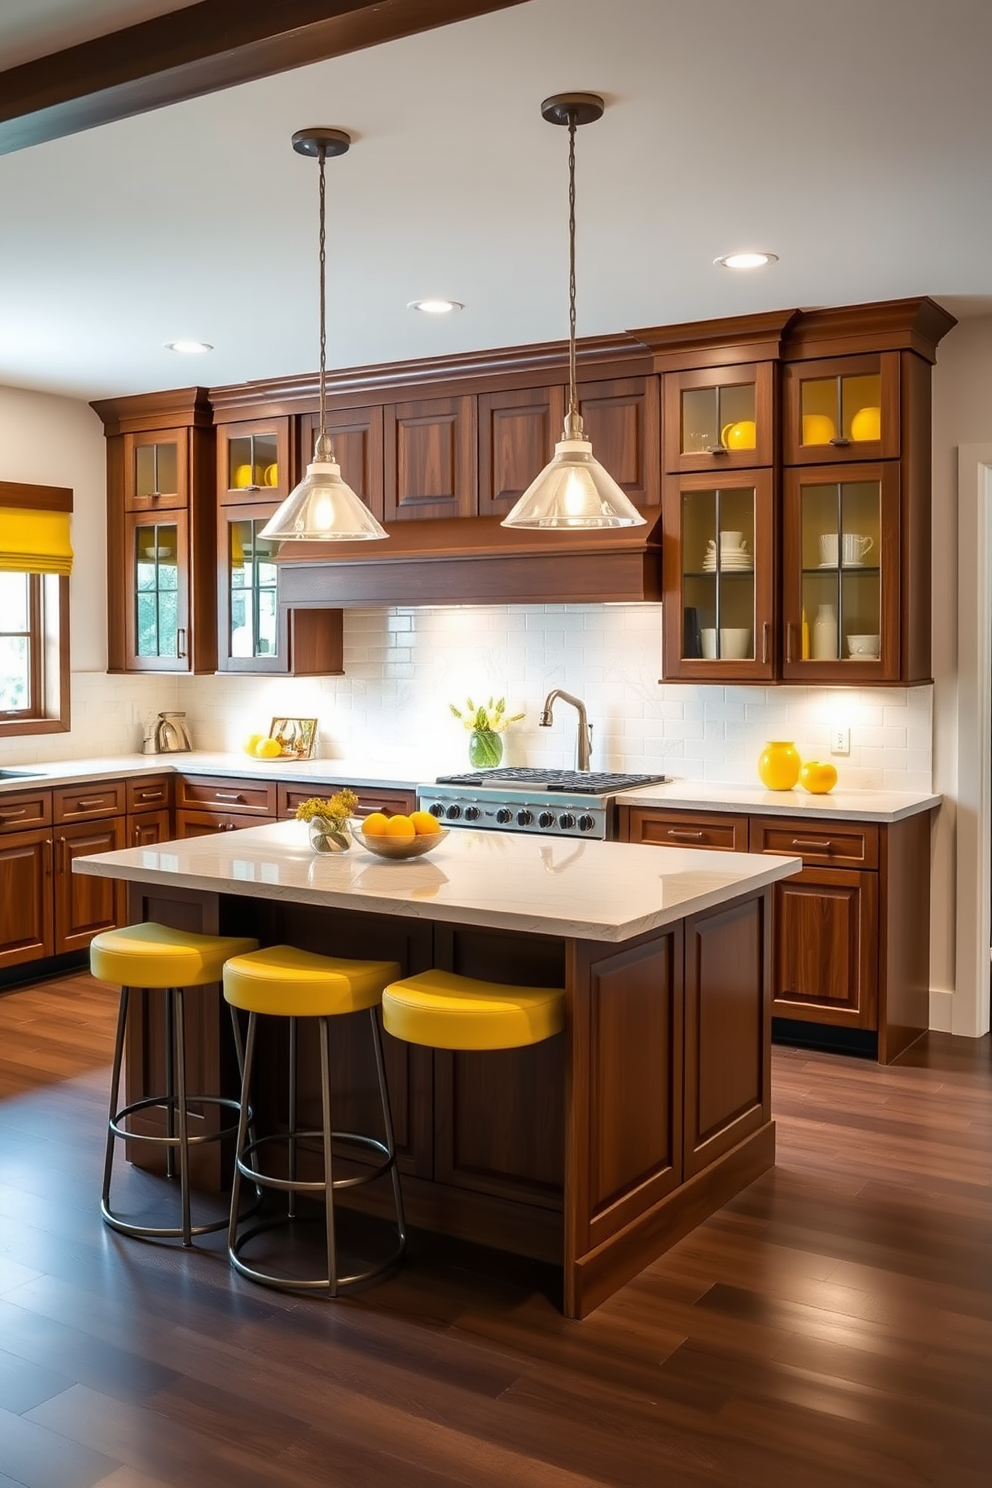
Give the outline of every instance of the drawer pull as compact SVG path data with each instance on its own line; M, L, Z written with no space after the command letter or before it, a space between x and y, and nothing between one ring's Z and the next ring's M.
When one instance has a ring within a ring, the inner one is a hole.
M76 802L76 810L87 810L96 808L102 806L106 803L106 798L98 798L94 799L81 799Z
M164 799L164 792L161 790L148 790L135 793L140 801L158 801Z
M685 829L669 828L667 835L674 840L697 841L704 840L704 831L692 831Z
M0 821L14 820L27 814L27 807L21 807L14 809L10 809L0 812Z
M217 800L232 801L238 803L244 804L244 797L240 792L230 791L215 790L212 797Z
M822 852L828 852L832 851L832 842L830 839L822 840L797 839L792 840L792 847L799 850Z

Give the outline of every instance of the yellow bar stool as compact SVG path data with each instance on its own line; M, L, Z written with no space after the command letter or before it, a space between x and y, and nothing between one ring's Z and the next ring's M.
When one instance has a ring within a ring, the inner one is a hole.
M385 988L382 998L383 1027L392 1035L407 1042L443 1049L461 1051L507 1049L535 1044L561 1032L564 1026L565 998L564 989L524 987L492 982L434 969L394 982Z
M228 1240L229 1259L238 1272L254 1282L283 1290L323 1290L336 1297L340 1288L374 1280L392 1268L406 1250L406 1229L377 1011L383 989L401 970L396 962L359 960L317 954L281 944L228 959L223 972L224 996L232 1006L249 1013ZM332 1130L330 1077L331 1021L337 1016L365 1010L369 1012L385 1138ZM340 1275L335 1230L334 1193L373 1182L388 1173L391 1178L396 1219L396 1245L386 1261ZM259 1016L289 1019L288 1130L254 1139L249 1130L249 1104ZM252 1239L268 1230L293 1227L297 1222L296 1194L323 1197L327 1275L302 1278L287 1271L267 1269L244 1258L243 1251ZM297 1024L300 1019L316 1019L319 1032L322 1124L320 1130L299 1130L296 1111ZM245 1229L238 1211L241 1178L246 1178L260 1191L269 1190L286 1194L286 1212L262 1218ZM379 1159L369 1171L353 1176L334 1177L332 1151L335 1142ZM323 1159L323 1179L305 1180L298 1176L298 1148L302 1141L319 1141ZM279 1144L285 1149L286 1178L262 1170L263 1150Z
M184 1246L192 1245L192 1238L226 1227L227 1219L193 1224L191 1214L190 1171L190 1147L223 1140L236 1130L234 1121L213 1132L189 1134L189 1106L208 1105L239 1114L239 1101L216 1094L189 1094L186 1079L185 992L192 988L219 982L226 958L255 949L256 939L195 934L150 922L99 933L90 944L90 965L93 976L122 986L111 1085L107 1141L100 1212L108 1225L128 1236L153 1239L181 1239ZM181 1198L181 1225L155 1226L127 1220L111 1207L111 1184L116 1140L165 1148L166 1177L175 1179L177 1153ZM119 1107L121 1070L131 995L152 989L165 989L166 1010L165 1049L165 1091ZM128 1120L137 1113L164 1106L166 1111L166 1136L129 1131ZM236 1014L231 1010L239 1072L243 1064L242 1042Z

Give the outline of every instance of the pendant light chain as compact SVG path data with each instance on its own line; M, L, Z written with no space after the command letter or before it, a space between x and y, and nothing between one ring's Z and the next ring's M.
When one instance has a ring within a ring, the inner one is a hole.
M325 173L326 147L321 143L318 154L319 172L319 312L320 332L319 355L319 421L318 442L323 443L327 441L326 426L326 192Z
M568 168L569 172L569 222L568 226L569 236L569 414L567 427L570 437L574 437L576 422L578 418L576 356L576 278L575 255L576 222L575 207L575 158L576 116L573 109L568 116L569 146Z

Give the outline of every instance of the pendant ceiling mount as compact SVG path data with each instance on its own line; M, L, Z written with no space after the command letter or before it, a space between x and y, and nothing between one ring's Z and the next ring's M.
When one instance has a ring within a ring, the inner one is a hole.
M576 365L575 178L575 139L577 127L600 120L605 110L604 99L588 92L550 95L541 105L542 116L548 123L569 128L568 178L569 304L569 398L561 440L556 444L553 458L524 492L500 525L507 527L543 530L563 529L575 531L643 525L646 521L618 484L593 455L591 442L585 435L578 402Z
M319 158L323 147L324 158L331 158L342 155L348 151L352 142L350 134L340 130L314 127L295 132L292 138L292 147L297 153L312 158Z

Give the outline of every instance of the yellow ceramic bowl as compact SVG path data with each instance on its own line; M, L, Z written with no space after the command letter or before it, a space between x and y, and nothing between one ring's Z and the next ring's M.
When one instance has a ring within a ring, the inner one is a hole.
M252 466L249 464L242 464L235 468L232 478L232 489L247 489L253 484L253 478Z
M814 413L804 415L802 421L802 444L807 445L818 445L829 444L832 439L836 437L836 430L833 420L828 416Z
M739 450L748 450L756 448L756 426L753 420L742 420L725 426L721 434L721 441L726 448L732 451Z
M393 838L378 834L367 837L360 828L354 834L360 844L376 855L384 858L401 860L418 857L428 853L448 835L448 829L441 829L431 834L419 834L411 838Z
M854 415L851 425L851 437L855 442L874 441L880 439L880 407L869 406L861 409Z
M263 474L263 483L267 486L272 487L278 485L278 468L277 464L273 463L265 467Z

